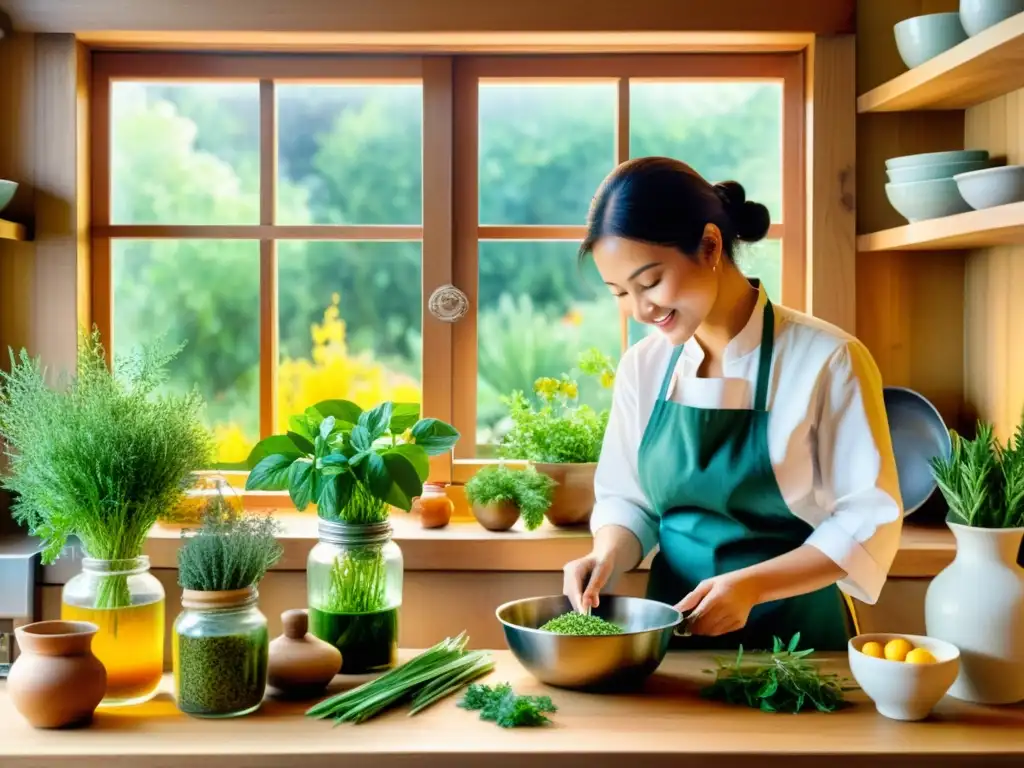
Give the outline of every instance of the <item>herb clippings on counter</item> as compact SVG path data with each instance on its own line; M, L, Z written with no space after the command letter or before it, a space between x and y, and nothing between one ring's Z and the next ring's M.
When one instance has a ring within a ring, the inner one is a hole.
M832 712L845 705L844 691L854 688L838 675L822 673L811 656L813 649L797 650L801 634L796 633L787 645L775 638L772 652L745 653L741 645L734 660L717 659L718 669L705 671L716 676L716 680L701 692L706 698L743 705L766 712L782 712L797 713L812 707L821 712Z
M448 638L402 665L354 689L329 697L307 710L306 715L318 719L333 719L337 725L343 722L361 723L400 703L407 702L411 705L409 715L414 715L494 669L494 665L489 654L483 651L467 651L468 637L462 633L454 638Z
M510 684L502 683L492 687L480 684L470 685L464 697L459 704L461 708L471 711L479 711L481 720L493 722L503 728L544 726L552 722L546 715L558 711L549 696L528 696L515 694Z
M624 630L620 626L595 615L583 614L573 611L554 618L539 627L540 630L561 635L582 636L603 636L623 634Z

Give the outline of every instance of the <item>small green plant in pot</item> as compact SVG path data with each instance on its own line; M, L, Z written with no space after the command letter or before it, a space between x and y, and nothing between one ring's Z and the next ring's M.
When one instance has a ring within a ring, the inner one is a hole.
M522 470L510 469L503 465L484 467L470 479L465 488L467 499L472 506L474 516L487 530L502 531L510 529L521 516L527 530L534 530L542 524L544 516L552 501L555 482L547 475L537 472L532 466Z
M512 427L505 435L499 448L500 455L506 458L530 460L539 472L549 475L556 483L553 500L545 515L553 525L568 526L584 523L588 520L594 504L594 475L609 417L609 409L596 410L585 404L579 404L579 384L566 373L559 378L539 378L534 385L535 396L541 401L539 407L521 391L515 391L507 400ZM612 388L615 374L612 360L597 349L589 349L580 355L578 367L584 374L597 380L602 388Z
M216 497L204 513L202 527L195 532L183 531L183 542L178 552L179 584L183 589L182 612L175 621L172 641L174 678L179 710L194 716L216 718L240 716L255 711L261 705L266 689L269 641L266 618L258 608L257 586L267 572L280 558L282 551L276 537L277 525L271 516L240 513Z
M0 430L9 464L3 486L14 493L13 517L41 540L43 562L49 564L61 556L70 538L77 538L85 552L81 570L62 589L61 619L93 622L100 628L91 647L108 671L104 706L132 704L150 699L160 685L164 658L164 589L151 573L142 549L156 520L175 514L198 470L212 465L215 443L202 421L203 402L197 393L160 395L168 364L179 350L164 353L152 345L118 357L110 369L97 332L80 334L76 372L51 386L38 360L11 352L10 373L0 372Z
M951 431L952 444L949 456L933 459L932 468L938 487L950 507L947 522L957 542L954 561L936 576L928 588L925 601L926 633L967 651L961 654L959 675L948 693L953 697L977 703L993 705L1024 701L1024 571L1018 562L1024 531L1024 420L1005 446L996 439L992 423L978 422L975 438L969 440Z
M429 457L449 452L460 436L453 427L436 419L421 419L418 405L386 402L366 411L347 400L329 400L317 404L289 420L290 432L260 441L249 456L250 472L246 488L263 490L288 490L295 507L303 511L311 502L317 505L320 540L308 556L307 571L310 633L336 646L342 652L344 674L361 674L393 666L397 654L398 614L401 603L403 565L401 552L391 537L388 509L393 506L409 512L414 498L422 494L429 470Z

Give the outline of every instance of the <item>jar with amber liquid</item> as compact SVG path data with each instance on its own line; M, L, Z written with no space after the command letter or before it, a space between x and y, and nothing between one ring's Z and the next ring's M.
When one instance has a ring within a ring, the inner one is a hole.
M417 515L423 528L440 528L446 526L450 521L455 509L454 503L447 495L445 485L438 483L425 483L422 494L414 499L411 506L411 513Z
M99 629L93 640L92 650L107 670L107 689L100 706L123 706L145 702L156 694L162 679L164 660L165 592L161 584L149 571L150 565L148 557L140 556L132 559L116 560L83 559L83 571L67 582L62 591L61 619L68 621L93 622Z

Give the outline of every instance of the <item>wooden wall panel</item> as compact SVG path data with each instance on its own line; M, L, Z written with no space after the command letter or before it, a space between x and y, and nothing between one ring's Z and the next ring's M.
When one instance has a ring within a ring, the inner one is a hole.
M964 382L964 338L963 315L964 254L957 252L857 254L856 299L857 334L873 354L887 386L905 386L920 392L934 403L950 426L962 426ZM964 148L963 112L863 114L857 117L857 233L871 232L907 223L890 206L885 195L885 159L903 154ZM957 0L859 0L857 14L857 92L863 93L906 70L896 50L893 27L896 22L919 14L957 10Z
M1024 283L1024 244L973 251L967 256L966 275L965 321L966 326L965 393L967 414L993 422L1000 439L1008 439L1019 421L1024 403L1024 306L1020 288ZM1011 164L1024 164L1024 89L966 110L965 139L968 146L986 148L993 156L1004 158Z

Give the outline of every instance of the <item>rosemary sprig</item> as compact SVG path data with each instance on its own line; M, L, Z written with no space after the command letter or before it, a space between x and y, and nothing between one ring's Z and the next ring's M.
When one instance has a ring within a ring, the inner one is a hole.
M701 692L707 698L743 705L766 712L785 712L798 713L811 707L822 712L832 712L845 704L844 692L854 687L838 675L821 673L816 661L812 659L813 649L797 650L801 634L797 632L786 646L777 636L771 652L747 653L740 647L734 660L716 658L717 670L704 670L717 676L715 681Z

